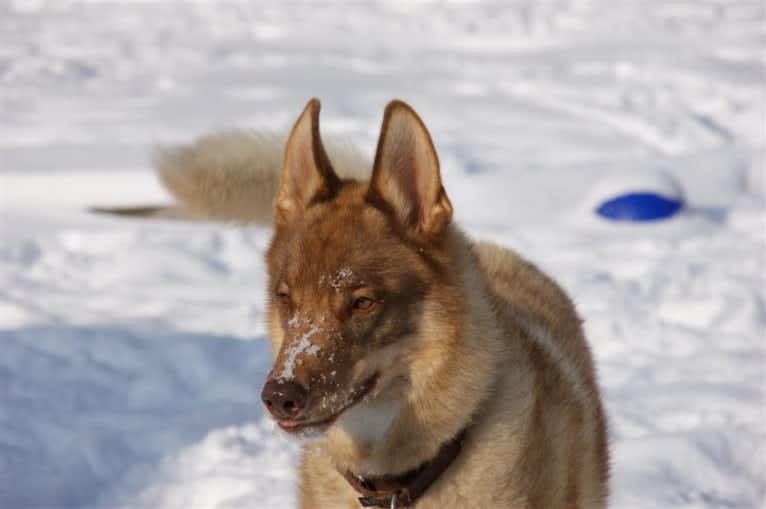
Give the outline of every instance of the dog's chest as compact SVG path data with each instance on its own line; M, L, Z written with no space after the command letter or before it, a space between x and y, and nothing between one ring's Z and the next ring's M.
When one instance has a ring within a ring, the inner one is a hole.
M345 413L338 422L338 426L352 437L355 442L370 446L380 441L400 412L400 404L397 400L390 401L378 401L355 406Z

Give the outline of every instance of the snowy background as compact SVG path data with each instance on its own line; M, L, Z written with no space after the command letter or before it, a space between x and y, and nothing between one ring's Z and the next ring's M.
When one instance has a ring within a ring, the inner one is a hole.
M0 0L0 508L286 508L295 502L295 448L273 434L257 398L268 363L263 317L265 228L120 219L87 215L86 206L164 202L167 198L152 177L149 157L152 144L183 142L222 126L287 129L310 96L322 98L324 135L350 139L371 154L385 103L395 96L409 101L427 121L441 157L445 182L461 224L471 233L515 247L554 275L575 298L594 349L610 420L614 470L612 507L623 509L714 508L766 508L766 245L766 9L760 0L546 0L474 2L207 2ZM667 171L683 184L691 207L680 218L646 226L611 225L592 218L593 193L606 178Z

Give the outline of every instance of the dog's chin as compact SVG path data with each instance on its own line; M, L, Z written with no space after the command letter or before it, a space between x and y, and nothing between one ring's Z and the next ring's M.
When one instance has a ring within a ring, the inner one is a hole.
M295 438L301 440L308 440L317 439L323 437L328 429L336 422L340 415L340 412L330 416L314 420L276 420L277 428L286 436L290 438Z
M309 424L295 428L285 427L283 423L279 421L276 421L275 429L279 431L279 434L288 439L303 444L315 442L319 441L325 437L328 429L335 423L331 423L326 425L311 425Z

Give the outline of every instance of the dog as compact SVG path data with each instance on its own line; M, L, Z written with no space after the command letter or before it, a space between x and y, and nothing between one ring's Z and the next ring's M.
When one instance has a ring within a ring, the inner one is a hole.
M607 428L593 362L580 320L570 299L553 280L512 250L490 243L471 240L452 222L453 208L441 181L438 157L426 125L409 105L396 99L387 105L370 175L370 162L352 148L335 143L323 144L319 128L320 101L311 99L285 140L274 135L231 131L202 138L190 146L161 151L156 159L159 177L189 217L250 222L273 221L274 234L266 255L268 275L267 321L274 362L260 397L279 429L291 437L305 438L299 472L299 505L301 509L362 507L579 509L607 507L609 470Z

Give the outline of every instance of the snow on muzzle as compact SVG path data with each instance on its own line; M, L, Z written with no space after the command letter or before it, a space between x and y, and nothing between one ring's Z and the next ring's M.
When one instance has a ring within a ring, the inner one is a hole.
M355 363L350 354L351 349L345 346L340 333L332 327L323 327L324 320L301 320L296 317L288 321L286 338L276 359L273 368L267 377L261 396L263 403L271 415L286 432L303 431L309 428L324 429L332 424L341 413L363 399L374 387L378 375L374 373L363 373L361 369L353 369Z

